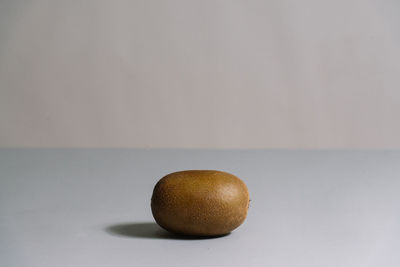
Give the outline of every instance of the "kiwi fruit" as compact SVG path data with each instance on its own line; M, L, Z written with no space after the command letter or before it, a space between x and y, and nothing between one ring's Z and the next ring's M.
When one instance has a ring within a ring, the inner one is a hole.
M247 215L249 204L249 195L248 190L244 182L237 177L229 173L215 170L189 170L171 173L165 176L158 181L154 188L151 200L151 205L152 213L157 223L163 228L170 232L181 235L200 236L215 236L224 235L229 233L243 223Z

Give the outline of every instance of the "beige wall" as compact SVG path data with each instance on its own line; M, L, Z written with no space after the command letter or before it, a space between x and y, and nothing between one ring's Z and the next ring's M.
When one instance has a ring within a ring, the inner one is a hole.
M0 2L0 146L57 147L129 147L288 148L381 148L400 147L400 4L396 1L371 0L367 1L347 0L323 1L319 0L223 1L196 0L168 1L104 1L92 0L22 1L6 0Z

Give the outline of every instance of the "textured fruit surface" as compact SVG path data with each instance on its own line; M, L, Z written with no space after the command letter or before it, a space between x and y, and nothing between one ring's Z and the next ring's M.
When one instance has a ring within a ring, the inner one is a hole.
M246 217L249 204L249 194L246 186L243 181L231 174L222 171L206 170L188 170L169 174L162 178L155 186L151 201L151 206L153 215L156 221L160 226L169 231L178 234L200 236L211 236L227 234L242 224Z

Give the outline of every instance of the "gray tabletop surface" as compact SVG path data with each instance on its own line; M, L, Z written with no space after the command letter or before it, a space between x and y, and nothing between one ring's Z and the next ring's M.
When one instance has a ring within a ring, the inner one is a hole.
M52 266L254 266L339 267L400 266L400 151L307 151L285 150L203 150L89 149L0 149L0 266ZM163 176L171 172L186 169L215 169L231 172L244 180L250 190L251 204L247 220L228 236L211 239L182 238L168 234L154 223L150 208L150 200L154 184Z

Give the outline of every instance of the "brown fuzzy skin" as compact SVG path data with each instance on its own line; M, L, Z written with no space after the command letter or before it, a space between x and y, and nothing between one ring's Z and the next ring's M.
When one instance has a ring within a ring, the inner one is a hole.
M163 228L171 232L183 235L202 236L214 236L227 234L242 224L246 217L249 204L249 195L248 190L244 182L234 175L225 172L212 170L188 170L169 174L162 178L155 186L151 201L151 207L153 215L157 223Z

